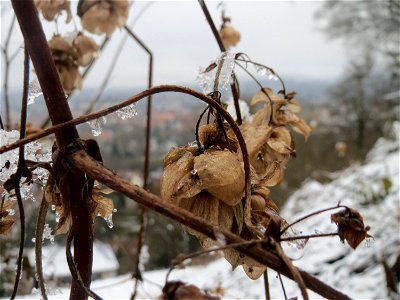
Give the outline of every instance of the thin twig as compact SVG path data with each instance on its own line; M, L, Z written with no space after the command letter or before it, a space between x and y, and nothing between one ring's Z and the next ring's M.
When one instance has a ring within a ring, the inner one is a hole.
M264 272L263 277L264 281L264 285L265 293L266 300L271 300L270 291L269 281L268 276L268 270L267 268Z
M76 266L76 264L72 255L71 250L71 244L73 237L73 233L71 229L68 234L68 237L66 243L66 253L67 261L71 274L75 280L76 281L77 281L81 288L85 293L86 295L91 297L96 300L103 300L103 299L84 284L81 276Z
M246 241L237 243L233 243L216 247L208 248L210 249L204 249L191 253L187 255L178 255L173 261L172 259L171 265L166 275L166 278L165 283L167 283L170 275L172 271L173 271L175 267L181 264L186 260L199 256L213 252L229 249L258 244L266 243L269 241L267 240L248 240L250 241Z
M14 187L16 195L19 210L20 220L21 225L19 250L17 262L17 268L15 281L11 299L14 299L17 293L19 283L21 275L22 269L23 256L25 241L25 215L24 208L21 195L20 183L25 166L25 147L21 146L19 149L19 155L17 169L15 175ZM26 134L27 105L28 98L29 80L29 54L26 48L24 50L24 67L23 88L21 108L20 127L20 139L24 138Z
M334 233L328 233L314 234L297 236L282 238L279 240L282 241L288 242L301 239L303 239L317 238L324 237L331 237L340 235L336 232L332 232Z
M217 29L214 22L213 21L208 9L204 1L205 0L198 0L203 12L210 27L217 42L221 52L226 52L226 49L224 45ZM239 103L239 94L236 86L233 82L230 86L231 86L231 90L234 102L235 109L236 111L237 122L240 126L242 124L242 120L240 108Z
M289 224L283 228L280 232L280 237L284 233L291 227L296 224L315 215L331 210L333 210L339 208L347 208L348 210L348 207L343 205L338 204L337 206L331 207L324 209L319 210L306 215L297 220L290 224Z
M285 300L289 299L287 297L287 296L284 284L283 285L283 281L280 273L278 273L278 277L281 285Z
M35 249L36 269L37 279L39 283L41 294L44 300L48 299L45 286L43 273L42 254L43 235L46 216L49 205L45 198L45 193L44 191L39 211L36 225L35 238Z
M254 64L252 65L258 66L264 68L270 72L272 74L277 77L280 82L282 86L282 89L283 95L286 95L286 89L285 84L282 78L271 68L263 64L255 62L249 59L248 60L244 59L240 59L239 57L235 60L246 62L246 64L249 63ZM246 56L248 57L247 54Z
M150 150L151 128L152 99L152 97L150 94L147 99L147 114L146 123L145 146L145 150L144 157L145 157L143 169L143 188L148 190L149 176L149 168ZM143 279L141 277L140 262L140 258L143 245L145 228L146 223L145 220L145 208L141 206L140 217L140 228L138 236L137 245L137 251L135 263L135 284L133 293L131 297L132 300L136 298L139 281ZM151 88L153 83L153 54L149 47L145 45L145 44L129 27L125 25L124 27L128 34L146 51L149 56L148 75L148 88Z
M4 79L3 86L4 90L5 112L5 128L10 130L11 126L10 103L9 96L9 89L8 85L9 81L9 73L11 61L12 61L9 56L9 44L12 33L16 19L16 15L13 15L10 26L8 30L8 31L5 42L4 47L1 47L2 49L4 59L5 63L4 70Z

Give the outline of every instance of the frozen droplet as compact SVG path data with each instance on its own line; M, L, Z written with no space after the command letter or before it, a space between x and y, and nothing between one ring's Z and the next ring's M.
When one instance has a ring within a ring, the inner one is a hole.
M55 211L56 207L53 203L51 206L51 210L54 211Z
M257 74L262 76L267 75L268 72L266 68L262 66L257 66L256 69Z
M270 73L268 76L268 77L270 80L274 80L277 81L278 79L278 78L274 73Z
M193 141L188 143L188 147L197 148L197 141Z
M58 213L56 213L56 222L58 223L60 220L60 214Z
M107 217L103 219L106 221L107 225L109 228L113 228L114 226L112 218L112 214Z
M11 216L15 215L15 210L13 209L8 209L6 210L9 216Z
M226 238L222 232L218 230L214 229L214 235L218 245L221 246L225 246L226 244Z
M36 242L36 238L32 238L31 240L34 244Z
M196 175L198 171L196 170L198 169L193 169L191 172L192 175Z
M102 132L102 127L105 123L106 125L106 119L103 115L102 117L87 122L91 128L93 136L99 136Z
M113 212L117 212L117 209L115 208L114 207Z
M116 111L117 114L119 118L120 118L123 120L129 119L137 115L138 114L136 106L136 104L134 103L120 109Z
M27 104L30 105L34 103L35 103L36 99L37 98L43 94L39 84L38 83L36 79L29 83L28 94L28 100Z

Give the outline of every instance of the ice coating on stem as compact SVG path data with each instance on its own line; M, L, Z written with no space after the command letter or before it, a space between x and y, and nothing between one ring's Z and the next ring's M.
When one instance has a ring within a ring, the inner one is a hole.
M263 76L267 76L268 78L268 79L277 81L278 79L277 75L270 69L263 66L256 66L256 70L257 74Z
M214 84L218 69L220 64L222 64L221 70L218 79L218 89L222 89L226 90L231 83L232 74L234 69L235 63L235 54L228 52L222 52L216 60L211 63L215 63L217 66L207 72L207 68L200 68L198 76L197 75L196 80L203 90L206 95L214 90Z
M138 114L136 105L137 104L133 103L116 111L117 114L119 118L120 118L123 120L129 119L137 115Z
M106 119L103 115L102 117L87 122L89 125L92 131L93 136L97 136L101 135L102 131L102 127L105 123L106 125Z
M10 178L10 176L16 173L19 156L19 149L15 149L10 151L0 154L0 183L2 184ZM25 182L24 176L22 179L20 185L22 199L28 199L35 200L31 190L33 182L42 185L46 183L48 176L48 171L42 168L37 168L32 171L32 182ZM42 144L36 141L35 141L25 145L25 159L37 162L51 162L51 150L44 148ZM14 142L19 139L19 132L15 130L10 131L0 130L0 146L6 145ZM7 198L10 196L5 189L1 195Z
M29 83L28 101L27 104L29 105L34 104L36 100L39 96L43 95L42 91L38 82L35 78L34 80Z

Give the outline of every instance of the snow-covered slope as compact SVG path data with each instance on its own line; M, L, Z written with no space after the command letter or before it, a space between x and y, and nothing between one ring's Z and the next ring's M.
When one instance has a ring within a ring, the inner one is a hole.
M392 140L380 139L369 154L366 162L362 165L355 165L335 175L336 179L327 184L321 184L315 181L308 181L290 198L281 213L290 222L313 211L333 206L340 202L345 205L355 208L363 215L365 224L371 227L370 233L374 238L360 244L356 250L352 250L347 244L342 244L337 237L321 238L310 240L304 249L299 250L294 247L286 247L290 257L295 258L295 264L352 297L360 299L388 299L384 269L380 262L383 258L392 266L400 252L400 244L399 173L399 142L400 122L393 125L393 136ZM243 299L265 299L263 280L253 281L248 279L240 267L232 272L229 264L223 259L219 259L204 266L191 266L173 271L169 278L189 282L209 291L220 286L225 291L224 298ZM117 278L95 281L92 285L93 290L105 299L129 299L133 289L133 281L128 274ZM139 299L157 299L164 283L167 270L145 272L144 281L140 286ZM336 225L330 223L330 211L313 217L297 225L295 229L304 233L331 232L336 231ZM271 286L271 297L276 298L284 298L282 288L275 272L269 270L269 279ZM295 283L284 279L285 288L288 297L301 296ZM52 299L68 299L69 290L50 291ZM314 299L319 295L309 294ZM40 298L33 295L29 298Z

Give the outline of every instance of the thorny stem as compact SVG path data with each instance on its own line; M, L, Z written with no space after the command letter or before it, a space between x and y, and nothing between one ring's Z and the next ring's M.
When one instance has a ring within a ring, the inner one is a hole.
M146 128L145 141L145 157L143 175L143 188L148 190L149 179L148 181L149 173L150 144L151 132L151 123L152 101L152 95L148 95L147 108ZM135 299L137 293L138 283L141 278L140 269L140 258L143 245L145 228L145 208L141 206L140 217L140 228L138 236L137 245L137 250L135 264L135 282L134 291L130 299ZM129 27L125 25L124 27L128 34L146 51L149 56L148 75L148 88L151 88L153 84L153 54L151 50L144 43Z
M289 224L281 230L280 235L281 236L291 227L296 224L306 219L319 214L327 211L332 210L339 208L347 208L348 210L348 207L343 205L338 204L337 206L331 207L324 209L316 211L305 216L297 220L290 224Z
M12 294L10 299L14 299L17 293L20 278L22 270L23 253L25 242L25 216L24 207L22 201L20 186L20 182L22 177L25 166L25 147L21 146L19 149L19 156L17 168L15 175L14 186L15 191L18 205L21 226L19 250L17 262L17 268L14 286ZM25 138L26 133L27 106L29 83L29 54L26 48L24 50L24 67L23 90L21 107L20 128L20 139Z
M38 217L36 225L35 238L35 250L36 268L36 272L42 296L44 300L48 299L45 286L43 274L42 255L43 234L45 221L47 212L49 205L45 197L44 192L39 210Z
M199 3L202 9L208 23L210 27L217 42L221 52L226 52L226 49L224 45L217 29L214 22L213 21L208 9L204 1L205 0L198 0ZM242 120L239 103L239 95L236 84L232 82L231 87L232 95L234 100L234 104L237 118L237 122L240 126L242 124Z
M132 185L124 179L87 155L84 151L78 151L71 155L71 162L78 168L85 171L91 177L108 186L116 191L118 191L137 202L179 222L213 239L217 239L215 235L216 227L202 218L198 217L187 211L168 202L163 200L155 195L148 192L139 187ZM237 250L270 268L292 279L293 275L287 267L277 255L258 246L239 246ZM329 299L350 299L349 297L322 282L308 273L298 269L307 287L320 295ZM219 232L224 235L228 244L235 243L242 243L246 241L233 233L224 229L217 227Z

